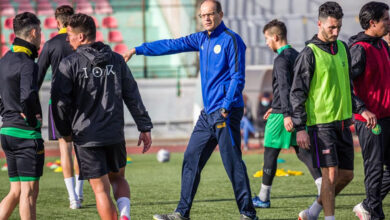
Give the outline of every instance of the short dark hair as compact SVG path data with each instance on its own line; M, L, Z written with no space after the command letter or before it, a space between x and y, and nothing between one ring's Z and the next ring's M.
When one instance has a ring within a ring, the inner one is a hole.
M331 17L336 19L340 19L343 18L343 11L341 7L337 2L329 1L327 2L326 2L319 7L319 18L325 18Z
M85 14L78 13L71 16L69 20L69 26L80 31L81 33L85 34L88 40L96 40L96 28L95 23L92 17Z
M33 29L38 29L38 26L39 28L41 22L35 14L29 12L25 12L15 16L15 17L13 20L13 29L16 36L18 36L27 37L29 32Z
M222 12L222 8L221 3L217 0L203 0L200 5L200 6L204 3L208 1L209 1L213 2L216 6L216 12L218 13Z
M373 20L378 22L384 15L387 9L388 10L389 10L389 6L385 3L372 1L364 5L361 9L359 15L359 19L361 27L365 30L369 29L370 27L370 20Z
M69 18L74 14L74 10L71 6L67 5L63 5L59 7L58 7L55 12L55 18L59 20L64 26L65 27L67 27L69 23Z
M274 19L265 25L263 29L263 33L264 33L268 30L271 34L275 34L279 36L281 38L285 40L287 39L287 29L284 23L283 22L276 19Z

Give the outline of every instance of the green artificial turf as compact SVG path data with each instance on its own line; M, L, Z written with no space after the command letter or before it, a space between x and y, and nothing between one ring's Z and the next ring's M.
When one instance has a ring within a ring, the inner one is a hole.
M175 210L180 194L181 165L184 153L172 153L170 163L158 163L154 154L138 155L131 155L132 163L127 165L126 176L131 188L131 215L133 220L144 219L152 219L153 214L169 213ZM278 157L287 161L278 165L278 168L290 169L304 172L304 176L275 177L272 188L270 209L256 209L260 219L297 219L298 212L308 207L313 201L317 191L313 180L305 166L298 160L295 154L282 154ZM239 219L239 214L234 197L231 185L223 166L219 153L215 151L203 170L200 183L191 212L191 219L202 220ZM83 208L78 210L70 210L68 198L63 179L62 173L55 173L45 166L44 174L40 182L40 192L37 205L37 219L99 219L92 191L89 183L84 183L84 199ZM363 167L361 153L355 153L355 177L351 184L345 188L336 200L336 219L357 219L352 212L353 206L362 201L365 196ZM253 174L262 167L263 155L255 154L243 155L247 168L253 194L258 193L262 178L254 178ZM3 198L7 193L9 189L8 177L6 172L0 172L0 197ZM384 209L386 217L390 217L390 196L384 200ZM17 208L12 215L10 219L20 219ZM46 158L46 162L53 161L58 158ZM6 159L0 159L0 165L4 164ZM319 218L324 218L322 213Z

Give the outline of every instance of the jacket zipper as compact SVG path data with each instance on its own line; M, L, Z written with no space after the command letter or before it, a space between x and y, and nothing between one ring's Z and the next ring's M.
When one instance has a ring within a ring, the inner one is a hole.
M207 89L208 79L208 70L209 58L208 60L209 54L210 38L209 34L208 37L208 42L206 54L207 54L206 59L207 59L205 76L206 80L206 87ZM206 100L208 101L208 95L207 93L207 98ZM207 104L208 107L208 102Z

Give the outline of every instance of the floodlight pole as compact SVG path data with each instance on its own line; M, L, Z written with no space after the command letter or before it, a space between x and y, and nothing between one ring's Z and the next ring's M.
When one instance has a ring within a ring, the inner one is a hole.
M147 35L146 30L147 32L146 25L146 0L142 0L142 21L143 37L143 42L146 42L147 39L146 38ZM147 78L147 57L145 56L143 56L144 64L143 70L144 74L144 78Z

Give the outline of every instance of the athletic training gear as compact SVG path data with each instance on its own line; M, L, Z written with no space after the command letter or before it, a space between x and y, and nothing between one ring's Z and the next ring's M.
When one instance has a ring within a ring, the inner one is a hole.
M75 144L75 150L80 168L80 174L79 179L83 180L85 179L98 178L110 172L119 172L119 169L125 166L127 162L125 142L105 146L93 147L82 147Z
M39 180L43 173L44 159L44 147L42 139L27 139L19 138L7 135L1 135L1 145L3 149L5 154L8 167L8 174L11 181L30 181Z
M37 77L37 65L33 62L37 55L37 50L35 46L19 38L15 38L12 48L0 61L0 114L2 118L2 128L0 129L1 139L1 145L5 153L8 166L8 174L11 181L37 181L42 176L44 161L44 148L43 141L41 137L41 124L35 115L42 115L38 94ZM25 114L25 118L21 117L21 113Z
M297 146L296 139L296 132L289 132L285 129L284 124L284 118L283 114L281 114L271 113L267 121L265 129L264 140L264 146L266 147L280 149L287 149L291 146Z
M319 125L308 127L311 144L311 150L313 161L313 166L318 168L323 167L329 167L338 166L339 169L353 170L354 166L354 152L352 136L349 126L351 125L351 120L347 120L345 121L339 121L326 124Z
M318 58L315 56L312 47L306 46L298 56L294 68L294 80L291 88L290 99L293 110L292 118L296 131L305 130L308 114L315 115L317 114L313 112L307 114L306 103L308 95L312 87L311 83L314 76L317 60ZM351 60L350 55L344 42L341 42L343 46L339 49L340 41L328 43L321 41L316 35L309 41L305 43L309 44L313 44L324 52L334 55L337 55L339 51L344 49L347 56L347 60L341 60L337 62L344 68L346 65L350 71ZM351 93L352 105L352 112L347 114L360 113L365 110L365 106L363 102L353 94L353 90L346 92ZM330 115L337 116L335 113L329 112ZM324 112L322 108L318 112ZM337 98L341 96L336 93ZM322 118L329 118L327 115ZM327 91L327 95L332 92ZM344 83L343 88L347 87ZM342 91L341 87L338 91ZM315 103L314 99L311 103ZM337 109L337 105L336 107L331 109ZM345 95L349 97L349 94ZM349 107L343 106L345 107L349 109Z
M253 206L256 208L270 208L271 206L270 200L263 201L257 196L255 196L252 200Z
M62 136L69 136L71 133L75 145L79 147L93 147L104 146L119 143L124 141L124 123L123 102L126 104L137 125L138 130L142 132L150 131L153 126L141 98L137 84L132 75L122 56L112 51L109 46L99 42L78 47L76 52L65 58L61 62L59 67L60 73L53 81L53 85L56 89L52 91L52 96L53 106L57 106L53 110L56 126Z
M222 22L209 36L207 31L199 32L177 39L164 40L160 40L148 43L144 43L140 46L135 48L137 55L155 56L173 54L183 52L199 51L200 69L202 89L202 94L205 111L208 115L223 108L229 111L233 107L243 107L244 105L242 94L245 82L245 53L246 47L240 36L229 29Z
M372 37L362 32L350 38L351 54L353 58L352 66L353 80L356 95L364 101L368 110L374 113L377 118L377 126L373 129L366 128L366 120L359 114L355 114L356 122L355 126L358 135L364 162L366 197L361 204L369 213L372 220L385 219L382 204L382 191L389 187L389 183L386 180L386 171L383 167L390 163L389 149L390 143L390 52L386 43L379 37Z

